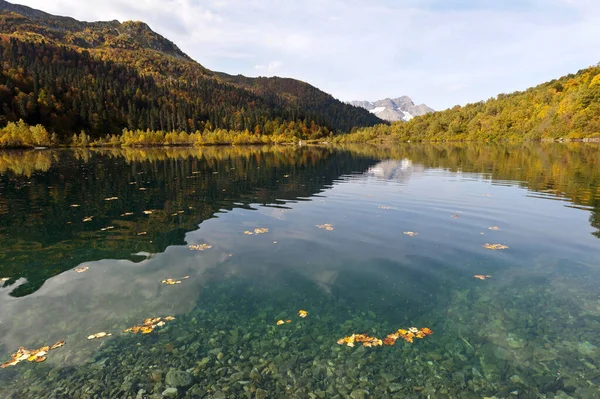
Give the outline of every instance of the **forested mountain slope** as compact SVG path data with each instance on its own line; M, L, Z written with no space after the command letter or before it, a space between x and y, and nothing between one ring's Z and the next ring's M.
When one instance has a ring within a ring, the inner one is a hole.
M499 95L486 101L453 108L417 117L406 123L394 123L390 125L379 125L372 128L362 129L350 137L345 137L344 140L355 141L367 141L371 139L387 137L392 139L417 141L464 140L494 141L499 140L523 140L600 138L600 66L593 66L523 91Z
M42 124L63 140L84 129L92 138L120 132L123 128L134 129L192 131L217 128L271 134L279 132L291 123L297 126L298 134L306 138L319 137L331 132L349 131L353 126L371 126L382 121L365 110L345 104L306 83L291 79L233 77L208 70L182 52L176 45L154 32L143 22L82 22L66 17L58 17L33 9L0 0L0 118L0 126L21 119L30 124Z

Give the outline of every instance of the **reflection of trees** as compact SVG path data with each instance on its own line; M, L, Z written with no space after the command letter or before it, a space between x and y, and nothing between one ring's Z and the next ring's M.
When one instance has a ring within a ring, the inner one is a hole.
M439 168L468 173L479 173L496 181L511 181L533 191L550 193L570 200L575 204L593 208L590 222L598 231L594 234L600 237L600 146L593 143L574 143L562 144L537 143L503 144L496 145L469 143L418 144L394 146L345 146L343 147L361 155L379 159L410 159L413 164L419 164L427 168Z
M471 144L418 144L388 147L361 146L337 147L229 147L181 148L84 149L73 151L0 152L0 244L3 250L0 256L0 277L12 277L8 284L23 276L29 281L13 291L13 295L25 295L36 290L48 278L83 262L107 258L132 258L131 254L142 251L161 252L169 245L183 245L185 232L196 229L199 223L211 217L220 209L248 206L253 203L270 204L279 201L312 196L331 184L342 175L370 170L379 160L410 160L413 167L437 168L481 174L492 179L515 182L533 191L548 192L570 199L573 203L592 208L591 225L599 231L594 234L600 238L600 147L590 144L562 144L480 145ZM402 164L392 161L379 171L386 177L402 176ZM142 210L154 209L151 217L142 214ZM90 223L81 222L85 216L95 216ZM106 226L115 226L111 231L99 231ZM114 201L105 201L104 197L120 197ZM124 212L134 212L134 216L122 217Z
M333 183L341 175L364 170L376 162L369 158L318 147L269 147L228 147L220 148L150 149L56 151L20 153L14 152L6 158L9 172L0 175L0 242L4 255L0 260L0 276L12 277L8 284L23 276L29 281L15 289L11 295L22 296L35 291L48 278L83 262L107 258L135 258L130 254L142 251L161 252L169 245L183 245L185 232L196 229L202 221L212 217L219 210L246 207L253 203L267 204L314 195ZM43 163L43 173L33 173L38 157L49 160L52 166ZM143 210L153 209L152 216L144 215ZM81 222L86 216L94 216L91 222ZM100 231L106 226L115 226L110 231ZM119 197L112 201L104 201L108 197ZM134 212L132 216L120 216L127 212Z
M596 237L600 238L600 213L596 210L591 214L590 218L590 222L593 228L597 229L597 231L592 233ZM599 207L595 208L596 209Z

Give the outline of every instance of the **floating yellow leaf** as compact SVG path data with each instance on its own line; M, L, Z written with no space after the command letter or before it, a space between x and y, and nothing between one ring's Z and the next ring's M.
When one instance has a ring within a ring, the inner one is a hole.
M93 217L94 216L88 216L90 217L85 217L81 220L84 222L88 222L92 221Z
M278 320L276 323L276 325L281 325L285 324L285 321L283 320Z
M420 233L409 231L402 233L411 237L413 237L419 234Z
M254 234L264 234L268 232L270 230L267 228L255 228L254 230Z
M111 333L101 332L100 332L88 336L87 339L89 340L101 338L107 337L112 335Z
M473 277L476 279L483 280L488 279L492 277L491 275L474 275Z
M151 210L145 210L142 212L146 215L149 215L153 213L153 211Z
M333 225L329 224L322 224L320 225L315 225L320 229L324 229L328 231L333 231L334 229Z
M491 244L487 243L482 246L485 248L491 250L501 250L508 249L509 247L505 245L499 244Z
M124 217L126 216L130 216L134 214L133 212L127 212L120 215L120 216Z
M50 350L53 350L61 347L65 345L65 341L64 340L60 340L50 347Z
M244 234L247 235L253 235L254 233L250 231L244 231Z
M137 234L138 236L145 235L148 233L144 231L145 232L140 232Z
M120 198L116 197L108 197L103 200L108 201L118 200Z
M338 340L337 343L341 345L345 345L350 347L354 347L356 343L362 343L364 347L383 346L383 341L375 337L371 337L365 334L352 334L351 336L345 337Z
M176 280L171 278L166 279L161 281L162 284L169 285L181 284L183 282L181 280L188 279L191 276L185 276L180 280Z
M104 228L99 229L102 231L106 231L109 230L114 229L114 226L108 226Z
M167 321L175 320L174 316L168 316L163 318L159 317L145 319L143 323L126 329L124 332L138 333L147 334L151 333L156 327L161 327L165 325Z
M190 250L201 251L212 248L212 246L204 243L203 244L195 245L190 245L189 248Z
M50 350L56 349L64 345L64 341L60 341L55 344L51 346L44 346L38 349L34 349L32 350L21 347L18 350L18 351L11 355L11 359L0 366L0 368L5 368L10 366L14 366L20 362L26 360L37 363L43 362L47 359L47 355Z
M416 327L412 327L407 330L403 329L399 329L397 332L387 335L386 338L382 340L376 337L372 337L365 334L353 334L350 336L339 339L337 343L341 345L345 345L350 347L354 347L356 343L361 343L366 347L373 347L385 345L394 345L399 338L401 338L407 342L412 343L415 337L421 339L433 333L433 331L428 328L417 329Z
M488 228L489 230L498 231L499 229L499 227L497 226L492 226Z
M71 204L70 207L74 208L79 207L82 205L76 204Z
M299 310L298 312L298 316L302 318L303 318L307 317L308 313L306 310Z
M148 189L141 187L143 188L139 188L139 191L145 191Z
M88 270L89 268L89 266L81 266L83 267L78 267L74 269L77 273L82 273Z

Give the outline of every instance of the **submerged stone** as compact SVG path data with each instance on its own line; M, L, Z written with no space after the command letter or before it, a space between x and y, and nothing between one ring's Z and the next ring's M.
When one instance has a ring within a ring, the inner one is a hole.
M178 396L178 392L177 388L172 387L165 389L162 393L162 397L165 398L175 398Z
M266 390L259 388L256 391L255 395L255 399L265 399L267 398L269 393Z
M192 385L193 379L191 375L188 372L172 369L167 373L165 380L166 385L172 387L186 387Z
M366 390L362 389L357 389L353 391L352 391L350 395L351 398L354 399L363 399L367 398L369 393Z

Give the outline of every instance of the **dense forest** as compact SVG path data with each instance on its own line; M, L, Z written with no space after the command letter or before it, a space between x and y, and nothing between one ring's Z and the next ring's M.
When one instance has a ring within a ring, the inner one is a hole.
M151 31L147 25L139 22L108 22L86 23L69 18L57 17L0 0L0 126L23 119L29 125L41 125L63 143L82 130L93 139L121 133L122 129L160 131L201 132L219 129L265 135L291 133L300 138L318 138L333 133L348 131L355 126L371 126L381 121L365 110L345 104L303 82L278 78L242 79L210 71L190 59L172 43Z
M594 66L523 91L510 94L501 94L487 101L455 107L444 111L417 117L408 122L396 122L389 125L382 124L369 128L355 130L351 135L335 139L344 142L364 142L374 140L407 141L465 141L538 140L600 138L600 66Z

